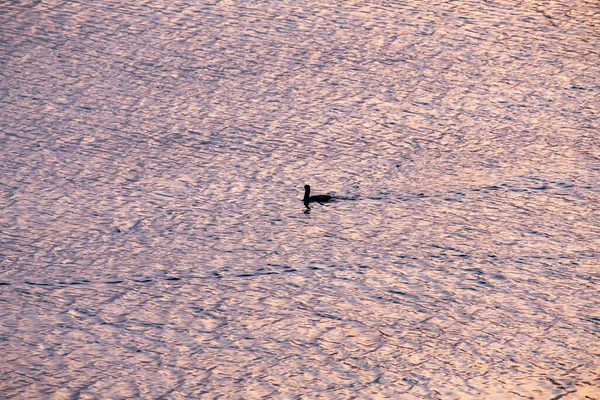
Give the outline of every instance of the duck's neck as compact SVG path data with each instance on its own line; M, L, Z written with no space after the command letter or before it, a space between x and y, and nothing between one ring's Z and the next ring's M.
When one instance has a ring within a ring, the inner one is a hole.
M310 189L311 188L307 187L305 189L304 201L307 202L310 196Z

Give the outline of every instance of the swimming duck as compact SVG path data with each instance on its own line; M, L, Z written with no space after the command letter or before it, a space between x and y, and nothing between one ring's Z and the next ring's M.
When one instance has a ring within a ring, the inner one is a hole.
M305 206L308 207L310 202L316 202L321 204L327 202L329 202L332 198L332 196L328 195L322 195L310 196L310 191L311 189L309 185L304 185L305 192L303 200Z

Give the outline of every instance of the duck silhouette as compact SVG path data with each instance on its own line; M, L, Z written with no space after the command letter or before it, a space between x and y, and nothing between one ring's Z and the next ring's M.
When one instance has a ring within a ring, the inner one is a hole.
M311 189L309 185L304 185L305 192L303 200L305 206L308 207L311 202L316 202L320 204L328 202L332 200L332 196L328 195L322 195L310 196L310 193Z

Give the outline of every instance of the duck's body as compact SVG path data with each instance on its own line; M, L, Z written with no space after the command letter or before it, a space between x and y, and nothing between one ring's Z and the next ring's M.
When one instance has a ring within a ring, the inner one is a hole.
M306 207L308 207L311 202L323 203L328 202L332 199L332 196L328 195L322 195L310 196L310 188L309 184L304 186L305 192L303 201Z

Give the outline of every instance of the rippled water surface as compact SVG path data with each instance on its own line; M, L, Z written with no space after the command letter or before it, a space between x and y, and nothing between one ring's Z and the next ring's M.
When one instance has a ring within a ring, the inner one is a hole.
M215 398L566 399L600 398L600 7L597 1L280 1L214 2L178 1L4 1L0 5L0 387L2 398ZM338 201L305 209L301 200L307 182L316 194L334 193Z

